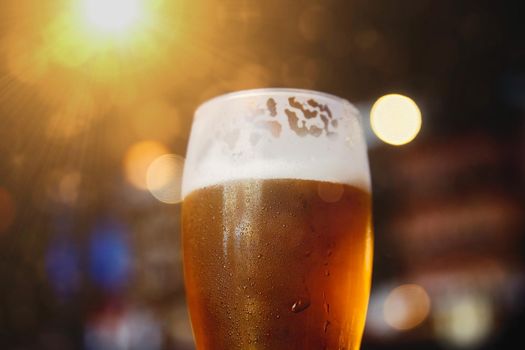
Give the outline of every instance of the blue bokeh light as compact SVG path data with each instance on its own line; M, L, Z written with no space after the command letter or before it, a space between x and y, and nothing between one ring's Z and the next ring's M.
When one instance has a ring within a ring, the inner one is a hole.
M93 281L100 287L107 291L116 292L120 291L126 287L131 275L131 269L132 257L126 231L122 225L113 221L106 221L96 226L90 238L89 253L89 260L90 274Z

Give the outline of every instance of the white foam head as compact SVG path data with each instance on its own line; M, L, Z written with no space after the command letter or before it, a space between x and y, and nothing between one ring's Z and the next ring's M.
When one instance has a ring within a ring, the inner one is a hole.
M182 192L184 197L197 189L233 180L248 179L297 179L326 181L356 186L368 191L370 190L369 168L365 140L363 135L360 116L355 108L347 101L338 97L314 91L291 89L259 89L242 91L217 97L204 103L196 111L191 133L183 177Z

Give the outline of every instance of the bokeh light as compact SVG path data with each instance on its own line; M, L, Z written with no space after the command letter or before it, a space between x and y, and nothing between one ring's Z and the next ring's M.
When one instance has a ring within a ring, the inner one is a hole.
M119 32L125 30L138 21L143 10L141 0L83 0L83 10L88 22L96 28L106 32Z
M443 341L456 347L467 348L471 348L477 346L490 335L494 325L494 314L492 304L488 297L475 293L470 293L463 295L456 295L453 297L445 298L438 307L435 325L436 332Z
M102 350L106 349L119 350L137 350L141 349L158 350L162 349L162 333L161 324L149 310L140 308L131 308L123 310L109 307L104 309L94 317L94 320L86 325L84 337L84 345L87 350Z
M370 114L370 120L372 129L379 139L389 144L398 146L411 142L417 135L421 129L422 119L420 110L416 103L409 97L397 94L390 94L382 97L377 100L372 107Z
M145 190L148 188L146 179L148 169L151 163L160 156L166 154L170 153L166 146L156 141L142 141L133 145L128 149L124 158L124 168L125 176L129 183L138 189Z
M4 188L0 187L0 235L6 232L14 221L16 213L16 209L14 201L10 193Z
M148 189L155 198L162 202L170 204L178 203L182 200L181 195L181 187L184 162L184 158L174 154L166 154L155 159L148 167L146 181Z
M130 250L130 244L126 236L126 232L123 226L115 222L105 222L96 226L90 240L89 253L90 269L91 277L97 285L107 291L113 292L117 292L124 288L129 280L131 274L132 254Z
M408 330L414 328L423 322L428 317L430 310L430 299L425 289L418 285L412 284L404 284L392 290L384 302L384 307L383 311L385 320L392 328L399 330Z

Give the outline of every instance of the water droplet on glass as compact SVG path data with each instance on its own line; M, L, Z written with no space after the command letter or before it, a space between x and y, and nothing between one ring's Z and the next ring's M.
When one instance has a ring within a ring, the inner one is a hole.
M300 299L293 303L293 304L291 307L291 311L295 313L299 313L307 309L310 305L310 301L307 299Z
M305 256L308 257L311 255L311 251L309 250L305 252Z
M330 271L327 269L325 272L325 276L330 276Z
M257 258L261 258L263 256L260 254L258 254Z
M279 319L280 317L279 313L278 315L277 313L276 318Z
M326 255L329 256L333 255L332 254L332 250L328 249L330 250L328 250Z
M323 328L325 333L326 333L328 328L330 324L331 323L327 320L328 321L325 321Z

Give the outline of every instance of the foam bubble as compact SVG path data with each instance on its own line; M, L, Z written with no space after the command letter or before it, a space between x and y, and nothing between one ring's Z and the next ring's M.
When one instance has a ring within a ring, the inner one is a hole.
M233 180L250 179L296 179L326 181L356 186L368 191L370 190L370 180L366 145L362 131L360 118L356 109L347 101L331 95L305 90L281 89L260 89L243 91L218 97L203 104L196 112L192 129L183 178L182 192L184 196L198 189Z

